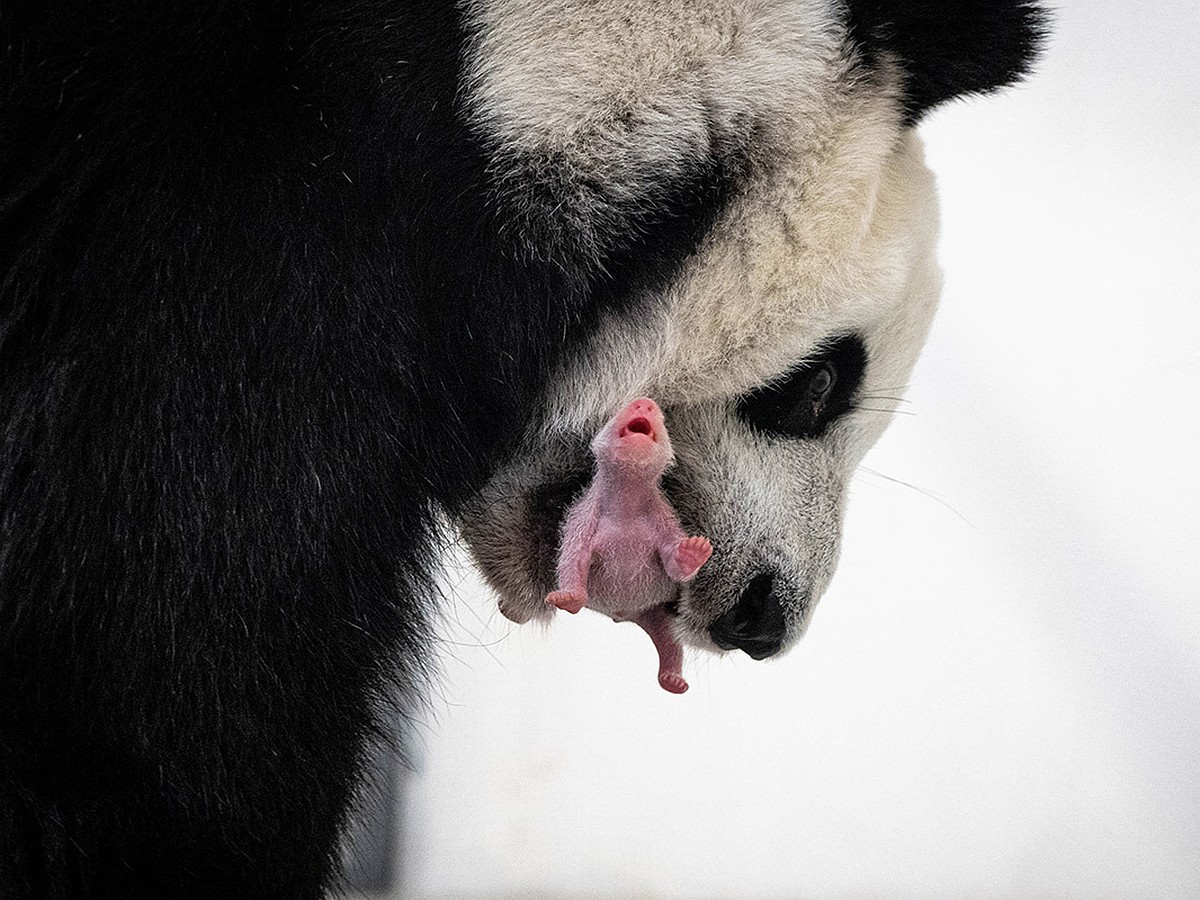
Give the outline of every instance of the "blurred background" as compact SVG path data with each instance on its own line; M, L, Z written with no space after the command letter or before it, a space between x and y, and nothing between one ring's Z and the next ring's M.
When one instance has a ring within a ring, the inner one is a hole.
M1200 184L1200 7L1189 0L1143 5L1103 0L1063 0L1049 50L1029 84L1000 96L950 104L920 126L942 191L945 291L938 319L899 416L853 483L841 567L802 645L780 661L691 656L684 667L692 690L678 698L658 689L654 648L636 628L591 615L559 619L548 631L510 626L464 562L450 564L440 687L411 743L412 771L383 762L383 794L355 851L356 882L394 898L849 898L1200 897Z

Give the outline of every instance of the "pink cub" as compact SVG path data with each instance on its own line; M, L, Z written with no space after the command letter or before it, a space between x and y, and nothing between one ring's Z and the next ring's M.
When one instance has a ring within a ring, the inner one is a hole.
M688 689L682 674L682 648L673 633L667 605L678 598L678 584L689 582L712 554L712 546L705 537L686 535L660 488L660 478L674 458L661 411L653 399L640 398L631 402L601 429L591 444L597 465L594 481L566 516L557 570L559 590L549 593L545 602L573 614L587 606L620 621L633 620L651 636L659 655L659 685L672 693L682 693Z

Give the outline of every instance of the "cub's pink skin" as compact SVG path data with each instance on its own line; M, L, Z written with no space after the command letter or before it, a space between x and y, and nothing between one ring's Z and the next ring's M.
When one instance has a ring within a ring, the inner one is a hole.
M566 515L557 571L559 589L548 594L545 602L573 614L587 606L620 621L634 621L651 636L659 655L659 685L672 693L683 693L688 687L682 675L682 648L673 635L666 605L678 598L678 585L690 581L713 553L707 538L686 535L660 488L660 478L674 458L661 411L651 398L634 399L603 427L591 444L596 460L596 473L591 485Z

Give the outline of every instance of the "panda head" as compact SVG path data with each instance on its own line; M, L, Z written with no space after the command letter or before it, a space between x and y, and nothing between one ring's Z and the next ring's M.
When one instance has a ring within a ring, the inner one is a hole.
M940 292L935 190L913 126L928 109L950 98L1007 85L1025 73L1043 31L1043 17L1032 3L979 0L964 3L803 0L743 2L527 2L479 0L468 4L468 100L475 126L491 148L491 169L533 255L570 233L601 246L619 229L637 230L647 251L629 269L651 270L651 277L614 276L622 301L606 304L551 378L522 447L458 516L465 538L507 616L519 621L551 615L542 598L551 590L564 511L591 478L590 436L618 409L635 396L651 395L663 408L676 457L662 484L686 531L710 538L714 556L670 606L678 639L698 647L770 656L798 641L836 566L848 482L865 453L883 432L926 337Z

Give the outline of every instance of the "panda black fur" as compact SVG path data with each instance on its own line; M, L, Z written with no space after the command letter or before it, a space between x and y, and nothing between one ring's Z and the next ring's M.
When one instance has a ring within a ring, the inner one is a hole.
M0 874L0 898L319 897L335 880L338 842L382 708L397 693L406 709L419 702L433 650L431 577L443 514L462 523L489 578L518 605L538 575L530 544L505 539L505 528L545 527L579 484L574 440L627 389L655 386L672 404L680 458L672 495L685 518L708 524L727 507L709 497L721 461L725 492L762 493L742 467L748 438L730 431L729 404L811 357L827 334L736 358L688 352L677 331L709 327L674 296L764 179L777 178L790 153L772 120L793 85L814 121L867 110L872 148L889 157L925 109L953 95L1005 85L1025 71L1042 27L1032 3L699 3L670 22L668 4L471 2L161 3L139 0L98 6L21 0L0 5ZM595 67L616 67L648 34L655 42L637 51L669 73L700 73L702 88L646 95L643 84L547 110L558 65L566 87L592 87ZM708 598L681 616L694 643L751 569L729 548ZM682 350L678 379L638 365L638 348L668 337ZM803 527L836 532L841 509L810 485ZM798 444L769 465L800 478L830 447ZM742 34L784 57L726 71ZM503 518L532 493L560 494L533 523ZM520 49L558 46L562 58L532 59ZM739 95L734 79L763 79ZM498 544L524 558L497 561Z

